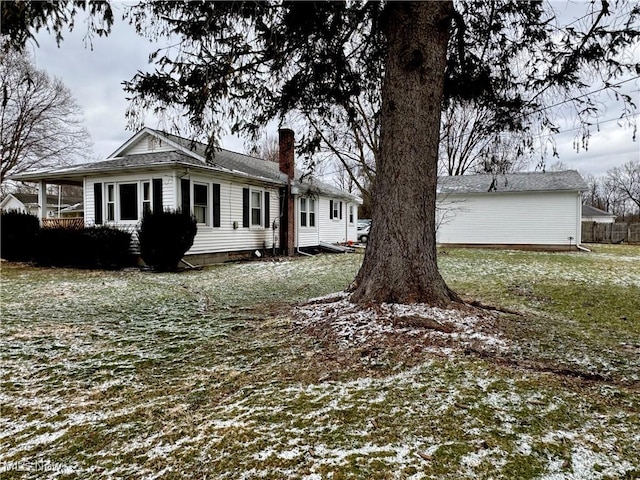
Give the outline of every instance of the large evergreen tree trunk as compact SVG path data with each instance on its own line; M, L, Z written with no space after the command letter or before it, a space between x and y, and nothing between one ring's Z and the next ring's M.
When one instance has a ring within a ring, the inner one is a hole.
M435 233L435 209L440 116L443 96L449 22L453 6L448 2L389 2L386 28L388 42L382 98L380 152L376 167L376 176L372 190L372 229L363 264L356 278L352 300L361 303L409 303L422 302L437 306L445 306L458 299L445 283L438 270Z

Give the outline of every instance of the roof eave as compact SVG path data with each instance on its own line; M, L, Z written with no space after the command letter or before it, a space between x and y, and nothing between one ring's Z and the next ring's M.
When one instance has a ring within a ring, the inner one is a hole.
M95 176L117 172L135 172L147 170L157 170L163 168L185 168L193 170L212 171L228 174L271 184L282 185L286 184L286 182L265 177L252 175L214 165L195 165L187 162L173 161L171 162L159 162L140 165L118 166L112 166L107 168L97 169L80 169L73 171L42 171L38 172L17 174L10 177L11 180L31 182L40 182L38 181L52 182L61 180L81 182L85 176Z

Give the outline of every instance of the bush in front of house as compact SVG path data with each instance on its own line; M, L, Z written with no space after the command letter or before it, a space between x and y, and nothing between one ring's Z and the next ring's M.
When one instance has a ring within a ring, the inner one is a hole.
M39 236L34 258L37 263L44 266L86 268L117 269L132 264L130 251L131 233L114 228L101 226L81 229L51 228L42 229Z
M121 268L132 264L132 256L129 249L131 244L132 234L122 230L105 226L96 226L82 230L83 243L85 247L87 263L91 264L90 268L115 269Z
M0 253L3 258L10 261L18 261L27 262L32 259L34 249L40 229L40 225L39 220L36 216L16 210L11 210L0 214L0 241L1 249Z
M197 222L194 216L178 211L164 211L162 212L148 212L143 218L140 225L138 235L141 256L146 265L157 271L176 271L180 261L193 244L197 230Z

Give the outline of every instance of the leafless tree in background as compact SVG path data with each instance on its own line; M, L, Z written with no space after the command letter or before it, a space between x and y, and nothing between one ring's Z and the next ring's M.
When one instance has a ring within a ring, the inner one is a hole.
M498 170L502 173L521 170L528 166L531 148L526 146L526 138L521 134L501 130L496 126L495 113L488 108L468 101L451 102L448 107L442 111L439 156L439 174L453 176L474 173L490 173Z
M630 161L620 166L614 168L607 173L607 181L620 196L627 201L634 204L634 209L640 209L640 161Z
M261 159L271 161L277 163L279 162L279 141L277 135L267 135L260 141L253 143L248 152L251 155Z
M597 176L587 172L580 173L588 186L588 191L583 193L583 203L617 215L619 221L627 221L629 216L640 215L640 161L631 160L620 166L614 167L607 171L605 175Z
M26 53L10 49L2 48L0 52L0 80L2 100L0 111L0 183L4 184L7 176L31 169L74 163L76 159L89 156L90 141L89 136L82 123L82 111L60 79L50 77L44 71L36 69Z

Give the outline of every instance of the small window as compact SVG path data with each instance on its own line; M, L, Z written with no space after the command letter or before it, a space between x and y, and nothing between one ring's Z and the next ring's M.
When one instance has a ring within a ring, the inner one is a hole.
M334 199L333 204L333 211L332 218L335 220L339 220L341 217L341 210L342 202L336 201Z
M316 215L315 210L315 199L311 198L308 201L308 209L309 223L309 227L315 227L316 224L315 219Z
M119 184L120 208L120 220L126 221L129 220L138 220L138 186L137 182L132 184Z
M307 225L307 199L305 198L300 198L300 226L302 227L306 227Z
M251 191L251 226L262 226L262 192L258 191Z
M142 197L143 215L148 213L152 210L151 204L152 206L151 187L151 182L146 181L142 183L142 191L143 189Z
M106 187L107 193L106 197L107 215L107 221L111 222L115 221L115 184L107 184Z
M194 202L194 206L193 211L197 221L197 223L204 224L208 224L208 202L209 196L208 189L208 185L204 184L194 184L193 188Z
M354 209L353 205L350 205L349 208L349 223L352 224L354 223Z

